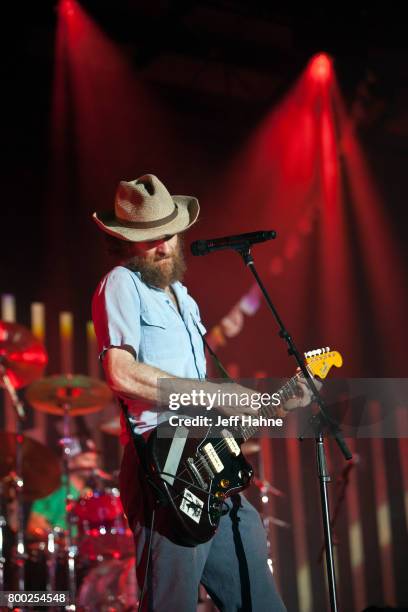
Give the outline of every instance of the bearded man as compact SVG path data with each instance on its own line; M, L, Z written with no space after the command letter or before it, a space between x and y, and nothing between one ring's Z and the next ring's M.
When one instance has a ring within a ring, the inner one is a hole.
M133 431L146 437L157 423L158 379L191 379L191 390L196 380L205 381L206 367L202 335L206 331L201 322L198 306L181 282L185 268L180 234L196 222L199 212L197 198L186 196L172 196L157 177L147 174L133 181L120 183L117 191L114 211L106 214L94 213L94 220L107 237L108 250L116 257L118 264L100 282L93 297L93 318L101 356L108 384L125 405ZM155 495L147 480L134 445L130 441L123 418L121 441L125 444L120 481L122 502L135 538L138 581L144 592L141 609L156 612L194 612L197 607L197 594L200 581L221 611L281 612L284 608L267 563L267 549L265 532L258 513L243 496L235 495L226 501L227 513L222 516L215 536L208 542L194 546L179 545L170 534L166 507L159 508L152 526ZM250 408L223 407L224 414L253 414ZM308 387L304 386L302 405L309 403Z

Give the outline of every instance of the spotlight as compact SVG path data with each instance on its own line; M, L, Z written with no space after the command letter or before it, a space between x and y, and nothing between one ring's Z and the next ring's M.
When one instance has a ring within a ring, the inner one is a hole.
M72 17L74 14L75 10L74 1L72 0L61 0L59 7L62 14L67 17Z
M309 68L310 74L313 79L317 81L325 82L329 80L331 76L332 72L332 60L328 55L324 53L320 53L311 60Z

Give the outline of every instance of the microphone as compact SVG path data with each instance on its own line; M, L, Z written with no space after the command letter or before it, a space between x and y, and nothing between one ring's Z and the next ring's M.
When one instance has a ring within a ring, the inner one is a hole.
M272 230L270 231L259 231L230 236L206 240L200 240L196 241L191 244L191 253L195 256L205 255L211 252L219 250L230 249L241 250L249 247L253 244L277 238L276 237L276 232Z

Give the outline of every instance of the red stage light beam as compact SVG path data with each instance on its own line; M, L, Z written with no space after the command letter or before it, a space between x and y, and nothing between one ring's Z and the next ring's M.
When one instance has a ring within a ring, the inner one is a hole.
M322 83L327 83L332 79L334 74L333 70L332 61L328 55L324 53L321 53L313 57L309 64L308 69L311 78L316 81Z

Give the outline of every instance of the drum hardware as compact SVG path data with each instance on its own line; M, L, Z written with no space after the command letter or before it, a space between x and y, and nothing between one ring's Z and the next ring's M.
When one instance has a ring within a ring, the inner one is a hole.
M51 450L35 440L23 435L9 432L0 432L0 475L3 479L2 484L4 499L8 496L4 493L7 489L9 498L8 505L13 497L16 501L16 543L11 556L11 562L17 569L17 583L19 591L25 584L25 567L27 556L23 526L23 501L30 501L48 495L60 485L60 471L57 457ZM4 511L4 518L6 522L10 517Z
M58 459L52 451L40 443L26 436L10 432L0 432L0 469L2 508L0 523L0 550L4 545L4 535L6 525L10 527L11 519L9 510L11 502L15 500L16 504L16 519L15 523L16 543L10 558L12 563L17 569L17 578L18 588L24 584L25 564L27 558L24 534L22 527L24 518L23 513L23 501L30 501L48 495L60 485L60 472ZM5 562L3 562L0 574L0 579L4 582L4 570ZM0 551L0 557L4 559L4 551ZM23 476L18 476L19 472Z
M79 590L78 601L80 609L87 610L87 612L99 612L102 610L113 610L116 612L127 612L138 609L138 587L136 578L135 563L134 557L118 560L112 559L103 561L91 569L83 581Z
M54 530L49 532L47 539L47 559L46 588L47 591L56 591L56 571L57 557L58 545L56 542L55 534Z
M99 592L98 596L112 602L112 609L126 610L125 601L134 601L135 596L134 575L130 576L129 563L134 567L134 548L133 535L127 525L120 499L119 491L114 485L114 477L108 473L100 470L104 479L103 484L94 489L85 489L80 498L71 501L68 510L72 519L71 524L76 526L78 533L72 541L76 551L74 562L76 594L76 605L80 606L87 588L95 588L108 579L108 593ZM66 531L60 528L55 528L48 533L39 531L37 536L25 537L25 549L26 589L54 590L67 590L69 551ZM114 573L111 578L102 578L108 569ZM41 449L41 444L29 440L35 444ZM99 609L93 601L94 609Z
M10 500L16 501L17 513L15 544L11 557L17 570L17 584L12 587L22 591L35 574L42 573L45 589L57 590L61 579L66 580L64 568L68 571L69 586L71 601L75 602L76 580L77 540L73 538L72 527L76 522L85 532L86 524L80 525L78 517L72 512L76 502L68 498L67 511L68 532L61 539L61 530L56 528L49 532L43 541L29 541L23 533L23 501L30 501L47 496L60 486L61 472L57 456L48 448L36 441L23 435L24 406L15 390L28 385L26 398L36 410L62 416L64 421L63 437L60 441L63 453L63 471L68 487L71 470L67 469L70 456L70 417L100 411L112 398L112 393L104 382L79 375L61 375L40 379L48 359L43 345L26 329L20 325L0 321L0 385L9 395L16 414L16 433L0 432L0 589L4 589L5 556L9 557L5 550L6 532L10 531ZM133 536L127 527L116 489L106 490L106 482L112 487L118 478L98 469L90 472L89 480L97 495L103 496L105 507L110 495L114 516L110 523L107 518L97 524L97 537L92 538L92 550L96 551L95 560L113 559L117 556L129 558L134 555ZM26 562L35 565L30 567L26 570ZM75 603L67 609L76 610ZM95 525L90 523L89 528L95 530Z
M269 500L269 495L273 495L279 497L283 497L286 495L281 490L276 488L267 481L258 478L254 478L253 483L259 495L260 503L260 509L259 511L266 534L266 538L268 555L267 563L272 575L273 573L273 559L270 539L269 534L270 526L274 525L281 528L291 529L291 525L285 521L271 515L266 515L265 510Z
M23 449L22 442L23 437L21 433L22 427L21 417L17 417L16 424L17 429L16 444L16 466L15 487L15 493L17 505L17 541L16 552L14 558L14 562L17 568L17 582L18 590L23 591L25 590L25 561L26 559L24 537L24 509L23 505L24 485L22 474L22 453Z
M4 483L0 482L0 590L4 590L4 576L6 559L5 558L5 549L4 551L5 543L5 539L4 535L7 524L7 522L3 500L4 500L3 488L3 484Z
M69 417L98 411L111 400L112 394L104 383L82 376L65 375L51 377L33 382L27 390L26 397L35 409L64 417L63 437L60 441L63 457L63 470L68 491L70 474L76 472L89 473L88 484L92 488L86 495L85 505L89 510L93 502L91 516L81 518L78 514L77 502L67 497L66 509L68 529L61 540L59 529L53 529L43 540L31 542L25 538L22 529L17 529L15 552L13 561L18 570L17 588L22 591L25 587L24 572L27 560L31 565L26 574L28 581L40 573L46 590L57 590L65 567L69 585L67 589L71 594L71 601L75 602L77 587L77 563L87 556L91 563L85 570L112 561L132 559L134 555L133 535L127 526L119 498L119 491L114 486L117 481L117 475L112 475L100 469L69 468L71 434ZM16 433L0 432L0 488L3 503L0 509L0 580L4 589L4 528L9 526L5 489L12 492L17 499L18 526L23 525L22 501L29 501L49 495L61 484L61 473L58 459L52 451L33 439L21 435L22 424L21 419ZM9 389L9 382L28 383L34 376L29 368L20 366L14 378L10 365L13 360L6 355L7 363L5 362L1 331L5 328L0 326L0 363L3 367L0 373L0 384L6 388L15 403L16 414L22 414L23 407L13 387ZM74 538L71 530L75 524L78 528L79 536ZM66 609L76 610L75 603Z
M66 517L67 523L66 546L68 581L68 587L71 602L75 602L76 594L76 563L78 551L73 535L73 528L76 519L72 512L74 501L70 493L70 483L69 479L70 471L69 463L71 452L72 442L70 422L71 417L93 413L99 411L112 400L112 393L106 384L98 380L83 375L67 374L65 375L55 375L38 380L29 386L26 396L28 401L37 410L63 417L63 437L58 441L62 449L63 461L63 475L66 488ZM73 603L65 609L75 610L77 606Z
M16 420L15 455L15 493L17 505L17 543L15 560L18 570L18 589L24 592L24 572L25 556L24 533L24 511L23 506L24 490L23 467L23 421L25 417L25 412L23 404L16 393L16 389L23 387L42 375L48 359L44 346L23 326L11 322L0 321L0 384L8 394L15 412ZM1 548L3 548L5 519L1 517L0 528ZM4 590L4 564L1 560L0 583L0 590Z
M64 482L66 489L65 500L66 498L66 513L67 531L66 546L67 560L68 582L68 587L71 604L65 609L76 610L76 562L77 548L74 542L73 535L73 516L71 512L72 503L73 499L70 493L69 468L69 462L72 439L70 435L70 411L73 405L66 400L63 404L63 437L59 442L63 451L63 468ZM72 387L67 387L67 391L72 391ZM71 394L67 392L67 397Z
M40 531L26 535L26 552L27 556L26 565L26 588L28 591L35 590L51 592L60 591L68 591L66 536L66 531L59 527L55 527L48 532ZM59 607L50 607L51 612L62 609Z

